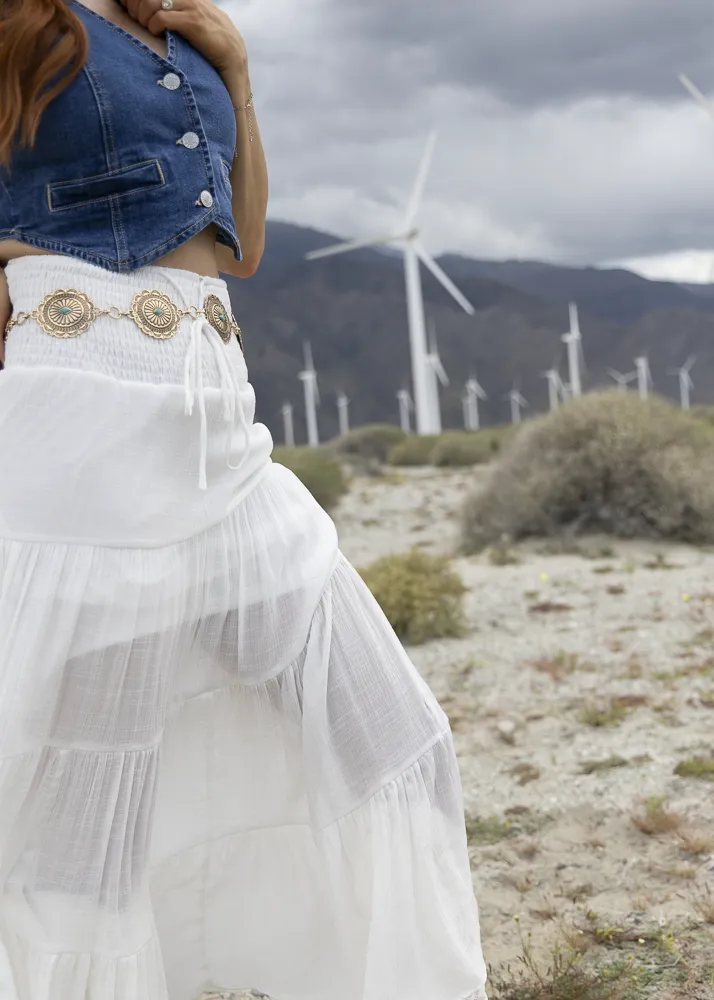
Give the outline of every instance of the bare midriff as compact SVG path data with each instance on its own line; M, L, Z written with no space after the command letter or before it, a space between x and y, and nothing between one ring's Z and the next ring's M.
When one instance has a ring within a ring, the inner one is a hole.
M214 277L219 276L216 258L216 226L212 224L172 251L152 262L155 265L176 268ZM53 252L33 247L21 241L20 240L0 240L0 263L5 263L10 260L25 256L36 255L46 255Z

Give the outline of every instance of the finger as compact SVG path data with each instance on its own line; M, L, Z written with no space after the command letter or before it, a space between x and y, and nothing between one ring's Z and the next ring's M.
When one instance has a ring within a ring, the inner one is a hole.
M186 9L180 10L175 9L181 4L182 0L173 0L176 6L170 10L166 10L160 9L155 13L146 26L151 33L156 36L161 34L167 30L178 32L180 34L184 33L185 29L189 29L194 22L192 12Z
M161 8L161 0L138 0L135 17L138 22L144 26L147 26L151 19Z

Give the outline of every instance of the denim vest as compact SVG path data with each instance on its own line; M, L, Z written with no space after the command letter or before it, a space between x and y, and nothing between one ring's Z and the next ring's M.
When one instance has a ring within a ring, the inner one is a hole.
M168 56L164 59L140 40L77 2L70 0L87 28L90 43L88 61L76 79L50 104L41 121L36 143L32 149L15 149L10 170L0 169L0 240L13 238L36 247L76 257L115 272L128 272L151 263L214 222L217 226L217 241L231 248L239 261L241 253L231 207L230 171L236 140L236 122L230 96L217 71L182 36L167 32Z

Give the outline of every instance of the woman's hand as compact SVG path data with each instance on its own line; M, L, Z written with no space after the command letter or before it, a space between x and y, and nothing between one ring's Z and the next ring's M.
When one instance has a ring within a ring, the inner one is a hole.
M222 74L245 69L247 65L246 49L242 36L226 13L216 6L212 0L173 0L172 9L162 9L162 0L119 0L131 16L154 35L159 36L166 30L178 32Z
M9 294L8 284L4 269L0 266L0 363L4 362L4 334L5 328L11 316L12 310Z

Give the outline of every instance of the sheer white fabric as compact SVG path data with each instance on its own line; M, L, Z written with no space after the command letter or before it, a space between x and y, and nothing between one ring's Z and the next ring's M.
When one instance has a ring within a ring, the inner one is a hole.
M254 397L237 343L227 349L248 429L246 450L239 434L228 468L222 407L225 379L211 349L201 352L208 430L207 491L199 490L200 418L184 412L183 362L192 336L190 319L172 342L150 342L130 321L102 320L76 341L54 341L31 322L11 332L0 390L0 998L14 1000L192 1000L206 989L256 988L279 1000L456 1000L484 996L485 973L467 855L459 777L446 718L410 661L363 582L339 552L333 523L291 473L271 461L268 429L254 422ZM7 270L15 308L31 310L50 289L80 288L102 305L124 306L142 287L171 292L176 280L193 306L210 290L229 304L224 283L155 267L119 277L67 258L42 257L13 262Z

